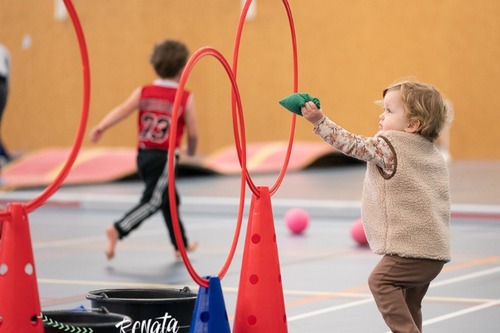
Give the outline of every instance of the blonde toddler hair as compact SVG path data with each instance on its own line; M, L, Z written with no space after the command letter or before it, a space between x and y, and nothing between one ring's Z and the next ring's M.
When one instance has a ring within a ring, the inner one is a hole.
M450 102L444 99L440 92L432 85L412 80L403 80L395 83L383 90L383 98L388 91L399 90L403 101L406 115L410 120L419 120L421 125L416 132L431 141L436 140L444 127L450 125L453 117L453 110Z

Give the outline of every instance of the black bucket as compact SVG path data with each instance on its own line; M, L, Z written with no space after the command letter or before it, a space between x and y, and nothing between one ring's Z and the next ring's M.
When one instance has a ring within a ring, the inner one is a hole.
M104 289L92 291L87 294L86 298L91 301L92 307L104 307L111 312L123 314L132 318L133 324L128 327L128 329L135 328L135 331L151 332L155 330L163 332L177 332L181 333L189 331L192 316L197 296L197 293L192 293L188 286L180 290L178 289ZM161 330L157 328L161 326Z
M98 309L96 310L65 310L43 311L42 316L43 324L45 333L79 332L108 333L119 333L121 324L119 323L127 322L131 323L131 318L124 315L109 312L105 309Z

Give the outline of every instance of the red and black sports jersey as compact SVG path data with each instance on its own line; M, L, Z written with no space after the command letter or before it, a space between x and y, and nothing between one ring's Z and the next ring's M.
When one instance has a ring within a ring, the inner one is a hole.
M138 118L138 148L143 149L155 149L168 150L169 146L169 138L172 119L172 114L174 101L177 88L153 84L142 87ZM177 132L175 136L175 148L179 147L184 129L185 123L184 115L187 102L190 92L184 90L178 112Z

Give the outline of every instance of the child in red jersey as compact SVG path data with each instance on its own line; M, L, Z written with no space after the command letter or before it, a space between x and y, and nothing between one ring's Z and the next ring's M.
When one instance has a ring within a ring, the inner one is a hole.
M106 130L118 123L134 112L138 112L138 149L137 160L138 172L145 185L140 202L106 230L108 241L105 253L109 260L113 259L117 241L125 237L132 231L140 226L143 221L161 209L177 257L180 256L174 233L168 197L168 170L167 163L169 143L169 131L172 118L172 109L181 73L187 62L189 53L187 47L178 41L168 40L155 45L150 61L158 77L153 83L136 89L132 93L125 101L111 110L92 130L90 136L92 142L98 142ZM187 133L187 155L193 156L196 150L198 135L193 96L189 91L184 91L178 112L179 117L175 139L175 148L179 149L182 136L185 129ZM197 243L188 243L182 222L179 218L180 228L185 246L188 251L192 251L197 247ZM176 189L177 209L179 204L179 197ZM179 157L176 152L176 162Z

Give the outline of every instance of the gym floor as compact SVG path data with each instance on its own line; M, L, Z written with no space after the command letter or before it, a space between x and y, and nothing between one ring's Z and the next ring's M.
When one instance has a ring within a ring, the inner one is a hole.
M359 203L365 168L362 164L312 169L287 173L279 189L271 198L278 245L289 333L334 332L367 332L382 333L388 331L373 301L367 285L368 274L380 258L365 247L359 246L350 236L350 225L360 216ZM43 206L29 214L32 241L42 310L71 309L80 306L91 307L85 295L91 290L111 288L181 288L188 285L194 292L198 290L182 261L175 258L160 214L156 214L126 239L118 243L116 258L110 262L104 256L105 228L119 217L138 200L142 188L137 179L104 184L73 186L64 186ZM453 160L450 164L452 204L452 260L432 284L423 304L424 332L500 332L500 161L468 162ZM232 239L236 222L240 184L240 176L179 177L176 182L182 197L181 215L190 240L200 241L200 248L188 255L199 275L216 275L226 258ZM237 251L231 266L221 283L230 322L234 316L247 220L245 215ZM284 214L293 207L304 208L310 214L310 225L302 235L293 235L284 224ZM0 200L4 206L9 202L28 201L36 197L43 189L27 189L0 193ZM251 175L255 185L273 187L276 178L275 174ZM250 193L247 189L247 206L250 202Z

